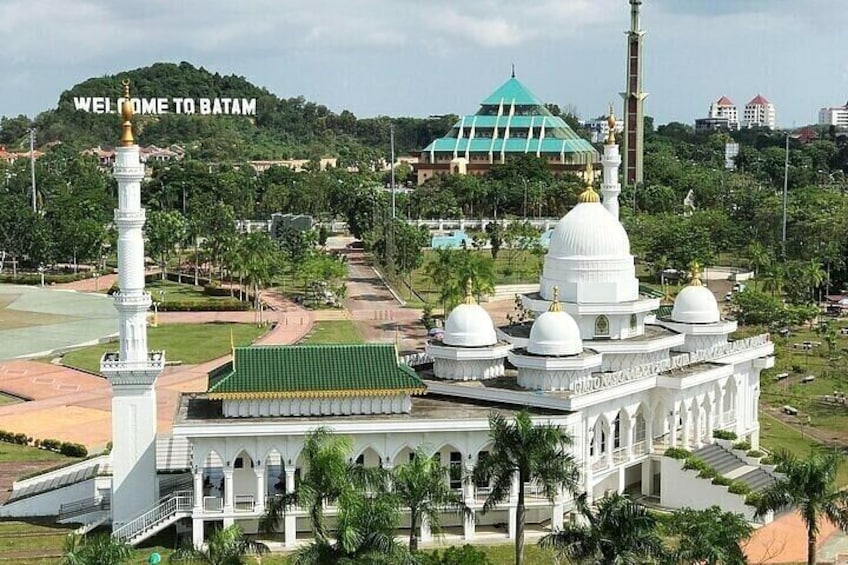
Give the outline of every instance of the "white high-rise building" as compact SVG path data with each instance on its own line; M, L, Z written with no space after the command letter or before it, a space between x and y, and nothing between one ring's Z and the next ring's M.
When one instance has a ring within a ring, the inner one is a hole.
M728 122L727 126L731 129L738 129L739 125L737 107L728 97L722 96L719 100L710 103L709 118L715 118L726 119Z
M129 86L125 81L121 111L123 123L121 146L117 148L114 175L118 184L118 206L114 218L118 231L118 271L119 291L114 294L114 303L119 315L119 351L105 354L101 361L101 372L112 385L112 493L111 498L113 527L118 528L151 508L158 499L156 472L157 401L154 385L164 366L164 352L147 352L147 312L151 305L151 298L145 287L143 226L145 222L145 210L141 207L140 182L144 177L144 168L140 161L139 147L133 139L132 124L133 109L129 99Z
M743 121L744 127L766 127L772 129L776 127L775 110L774 105L761 95L758 95L749 102L744 108Z
M834 107L824 107L819 110L818 124L823 125L841 127L848 127L848 101L844 106Z

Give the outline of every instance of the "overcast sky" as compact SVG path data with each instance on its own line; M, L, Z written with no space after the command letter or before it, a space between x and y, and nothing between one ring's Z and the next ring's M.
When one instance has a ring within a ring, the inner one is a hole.
M282 97L303 96L338 111L349 109L358 116L472 113L487 94L509 77L510 65L515 62L517 77L544 100L562 105L573 104L583 119L603 113L611 100L619 109L625 74L625 35L629 22L628 0L149 0L130 2L107 0L0 0L0 115L34 114L55 106L61 92L86 79L165 61L186 62L225 74L236 73ZM759 92L775 104L779 127L815 123L818 108L845 104L848 99L848 2L844 0L644 0L641 25L646 31L644 88L649 94L645 111L660 123L676 120L690 123L707 112L710 101L727 94L740 108Z

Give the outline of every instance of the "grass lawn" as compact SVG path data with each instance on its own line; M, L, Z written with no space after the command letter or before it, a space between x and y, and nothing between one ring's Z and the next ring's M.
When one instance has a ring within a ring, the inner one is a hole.
M157 302L163 301L167 304L173 302L199 304L208 304L230 299L230 295L222 296L210 296L204 293L202 287L196 287L191 284L182 284L168 280L156 280L146 285L146 289L150 294L153 300Z
M51 462L55 461L58 464L71 463L76 460L54 452L31 447L8 443L4 442L0 442L0 462L46 461Z
M185 364L193 364L202 363L226 355L230 350L231 331L235 345L248 345L267 331L267 328L259 328L252 324L218 323L207 324L174 324L148 328L148 346L149 350L166 349L166 360L171 361L180 361ZM67 353L63 358L63 365L99 372L99 361L103 353L115 350L117 343L107 343L80 349Z
M0 394L0 405L4 405L18 403L22 401L15 397L1 393Z
M358 330L351 320L337 320L335 321L320 321L315 323L310 334L299 343L305 345L342 344L362 344L364 341Z

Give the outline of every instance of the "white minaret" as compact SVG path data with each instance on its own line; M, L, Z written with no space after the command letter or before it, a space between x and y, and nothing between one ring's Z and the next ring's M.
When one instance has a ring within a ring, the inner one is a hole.
M619 205L618 198L621 191L621 186L619 180L619 167L622 161L619 151L619 148L615 141L615 127L616 123L611 104L608 121L609 132L604 145L604 152L601 160L603 168L603 182L601 187L601 191L603 198L603 205L618 221L619 217Z
M118 184L118 207L113 217L118 230L118 267L119 291L114 294L114 302L119 318L120 351L116 353L106 353L101 360L101 372L110 382L113 394L112 405L112 510L113 528L117 528L150 509L158 501L155 450L157 423L157 404L154 384L164 365L164 352L148 352L146 327L151 298L145 289L143 226L145 222L145 210L141 207L140 182L144 177L144 166L140 163L139 148L133 139L132 124L133 109L129 99L129 84L125 80L121 107L122 125L121 147L117 148L114 175Z

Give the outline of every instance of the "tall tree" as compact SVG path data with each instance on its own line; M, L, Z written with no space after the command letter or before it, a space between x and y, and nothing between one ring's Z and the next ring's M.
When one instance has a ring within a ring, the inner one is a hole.
M783 474L784 478L762 490L756 498L756 515L762 516L769 512L795 507L800 514L807 530L807 565L815 565L818 536L822 520L829 520L843 531L848 531L848 492L840 489L837 482L837 474L840 466L844 460L844 456L836 451L814 452L802 459L784 450L779 450L774 455L777 465L777 471Z
M145 228L150 254L160 258L161 280L166 278L167 263L171 254L179 243L185 239L186 222L182 214L176 211L165 211L151 210Z
M393 491L401 506L410 511L410 527L409 550L415 552L418 548L418 529L422 519L426 520L434 533L439 533L441 514L446 510L462 511L465 507L462 496L450 489L448 468L433 456L428 454L425 448L419 446L408 463L402 464L394 468L391 482Z
M549 424L534 424L527 410L521 410L510 423L499 412L489 416L489 435L493 445L488 456L479 460L473 471L473 481L478 484L491 484L490 492L481 511L485 513L509 498L514 478L518 481L516 516L515 564L523 565L524 558L525 486L530 481L537 483L546 497L551 500L564 491L568 493L576 493L579 487L579 467L569 449L572 444L571 436L557 426Z
M615 493L598 500L594 508L588 502L585 493L575 499L576 508L582 517L581 521L565 524L563 529L544 536L539 543L540 547L553 549L558 553L576 562L603 565L637 565L654 562L664 554L662 541L657 531L657 521L645 507L633 501L625 495Z

